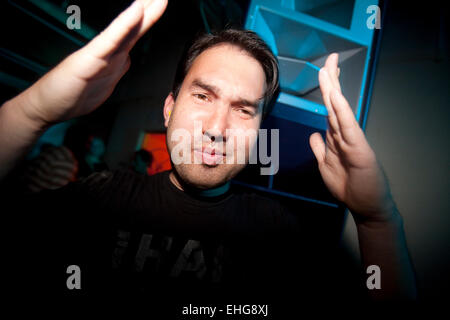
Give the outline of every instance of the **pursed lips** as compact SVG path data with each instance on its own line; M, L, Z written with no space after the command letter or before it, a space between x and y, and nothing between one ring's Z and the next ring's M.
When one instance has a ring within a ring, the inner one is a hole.
M198 149L194 149L194 152L198 153L202 158L202 162L209 165L213 165L216 164L226 156L223 152L217 149L208 147L202 147L201 151Z
M203 153L211 154L212 155L216 155L214 154L218 155L225 156L225 154L219 150L214 148L203 147L202 150Z

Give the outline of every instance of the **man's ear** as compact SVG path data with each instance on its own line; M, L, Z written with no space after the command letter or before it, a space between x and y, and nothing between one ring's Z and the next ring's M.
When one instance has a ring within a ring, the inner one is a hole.
M174 107L175 100L172 92L171 91L167 97L166 97L164 106L163 110L164 120L165 118L164 124L167 129L169 121L169 120Z

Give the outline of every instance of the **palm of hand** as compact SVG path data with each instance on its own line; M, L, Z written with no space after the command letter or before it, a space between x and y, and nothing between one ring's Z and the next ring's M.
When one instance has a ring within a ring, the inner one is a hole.
M313 134L310 138L311 147L316 157L323 180L334 197L340 201L344 202L358 220L386 220L390 218L390 211L393 204L387 182L377 162L375 154L366 139L354 116L352 111L341 91L338 78L339 72L337 65L338 56L332 53L318 75L322 93L328 112L328 121L329 127L326 134L326 145L319 133Z
M47 124L62 121L89 113L94 110L108 98L123 75L128 71L130 64L129 52L141 36L157 21L164 11L168 0L137 0L128 9L123 12L101 33L85 46L69 56L36 83L38 90L31 91L35 94L29 100L30 107L24 110L28 117ZM38 103L43 100L46 103Z

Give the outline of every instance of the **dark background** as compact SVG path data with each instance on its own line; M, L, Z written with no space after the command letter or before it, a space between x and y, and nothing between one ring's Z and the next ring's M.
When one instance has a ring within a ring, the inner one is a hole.
M427 302L448 297L450 278L450 228L449 174L450 154L448 142L450 135L448 122L450 118L448 16L444 6L439 1L415 2L388 1L385 12L380 52L366 130L367 136L390 180L392 191L404 220L406 235L417 274L421 297ZM179 1L171 0L162 18L137 44L131 53L132 63L130 70L123 78L110 98L95 112L79 119L77 123L85 130L102 136L107 143L106 160L110 168L116 168L121 163L130 161L142 132L164 131L162 111L163 102L170 89L178 60L187 42L197 33L205 30L197 0ZM3 1L0 9L1 39L0 71L15 78L5 78L0 84L0 102L6 101L34 82L44 73L89 40L78 33L67 29L65 25L29 1ZM129 5L129 1L53 1L47 1L62 9L76 3L81 9L81 21L98 32L105 28L114 17ZM347 221L342 238L343 246L357 265L359 258L356 231L350 217ZM236 25L245 20L248 1L238 1L231 18ZM220 18L224 12L218 11L215 25L231 24L229 20ZM44 21L64 32L60 34L37 19ZM11 52L16 54L21 63L11 62ZM32 13L36 19L17 8L15 4Z

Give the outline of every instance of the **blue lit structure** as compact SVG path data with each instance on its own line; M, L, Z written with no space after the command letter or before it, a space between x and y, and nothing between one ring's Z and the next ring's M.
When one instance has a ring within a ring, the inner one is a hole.
M356 119L360 120L364 93L367 85L366 80L370 62L370 56L375 29L369 29L366 23L369 16L366 9L371 5L378 5L378 1L372 0L341 1L323 0L319 1L295 0L284 1L262 0L253 0L250 6L245 27L258 33L269 45L279 60L281 77L280 81L283 93L281 99L285 102L289 99L289 105L323 115L326 110L322 104L321 97L307 92L318 88L318 71L323 65L327 56L334 51L340 53L339 62L341 70L342 91L354 108ZM333 16L334 23L320 19ZM312 101L316 106L311 111ZM297 98L286 97L291 94ZM307 13L315 13L316 17Z
M324 137L327 127L327 110L323 103L318 81L318 72L331 52L339 52L340 79L342 91L352 107L356 118L364 129L366 119L373 77L377 42L373 40L377 30L368 27L367 22L373 11L367 10L371 5L379 5L378 0L279 0L251 0L244 28L257 32L269 45L279 60L281 92L271 114L262 124L262 128L280 128L280 169L276 175L258 178L259 170L250 166L244 173L237 177L236 182L260 190L284 196L321 204L335 208L340 206L330 194L323 183L318 170L315 158L309 146L309 136L315 132L320 132Z

